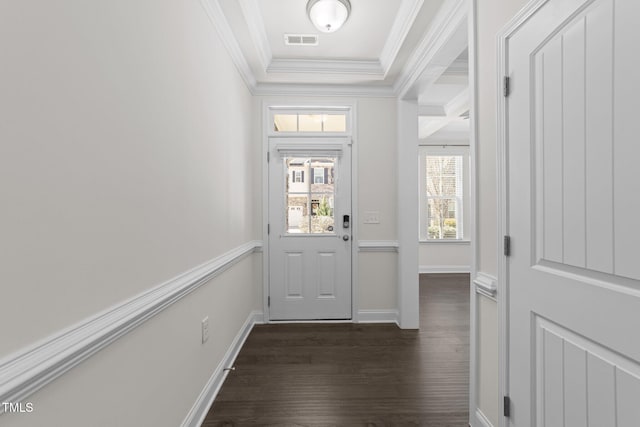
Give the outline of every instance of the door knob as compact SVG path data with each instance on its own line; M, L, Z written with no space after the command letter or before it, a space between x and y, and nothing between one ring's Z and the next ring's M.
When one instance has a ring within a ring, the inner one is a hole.
M349 239L349 235L343 235L343 239L344 241L348 241Z

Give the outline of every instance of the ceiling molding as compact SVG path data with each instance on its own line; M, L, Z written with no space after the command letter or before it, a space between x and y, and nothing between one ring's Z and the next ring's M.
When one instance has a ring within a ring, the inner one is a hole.
M279 83L258 83L252 92L254 95L265 96L274 96L281 95L304 96L351 97L396 97L395 93L390 85L384 86L362 85L318 84L301 84Z
M421 116L423 117L419 117L418 131L420 140L428 139L437 132L443 130L437 137L438 140L461 140L469 137L469 129L445 129L447 126L458 123L462 123L465 119L458 117L449 116L427 117Z
M447 103L445 105L429 104L421 104L419 107L419 116L428 116L427 120L419 119L419 138L424 139L428 138L451 123L462 120L461 115L469 109L469 90L466 88ZM469 130L460 131L456 130L454 131L449 131L444 135L439 136L442 139L451 139L455 140L468 138ZM428 114L433 112L441 112L445 114Z
M451 48L450 43L453 40L467 45L467 24L468 4L467 0L447 0L441 7L434 19L428 32L422 39L407 62L393 88L399 97L404 97L411 88L418 80L437 55ZM440 64L442 68L435 78L439 77L446 69L449 64L444 65ZM451 62L458 56L458 52Z
M249 34L256 48L262 67L266 71L272 60L272 53L265 27L263 18L258 4L258 0L238 0L239 5L247 23Z
M465 112L469 110L470 106L470 95L467 87L465 90L461 92L447 103L444 107L447 116L454 117L459 117Z
M450 76L468 76L469 71L468 60L464 59L457 59L451 63L451 64L443 75Z
M404 97L420 77L437 54L447 48L447 44L456 36L460 39L460 30L466 31L467 0L446 0L434 19L428 31L410 57L393 85L331 84L258 83L254 74L238 43L219 3L220 0L199 0L248 88L253 95L345 96L364 97ZM384 78L385 72L383 64L378 61L357 61L275 60L271 58L268 68L269 72L295 72L299 73L328 72L335 74L365 75L370 79L372 75ZM415 12L414 7L419 10L422 3L420 0L403 0L404 18L400 19L400 10L393 26L394 39L406 30L398 21L416 20L408 15ZM260 13L256 0L240 0L243 12L255 17L255 13ZM393 49L394 42L387 40L384 50L387 65ZM269 45L257 29L252 37L257 37L256 46ZM264 50L259 55L266 61L268 51ZM299 66L305 71L288 69L294 66Z
M361 74L368 77L377 76L379 80L383 80L392 66L425 0L402 0L397 14L378 61L360 60L341 61L325 60L298 60L274 59L272 54L258 0L237 0L240 6L248 27L250 36L258 53L259 59L265 73L319 73L342 74Z
M425 137L420 137L420 143L426 145L469 145L469 131L457 130L447 130L445 126Z
M392 27L384 46L379 59L381 65L385 76L389 71L393 64L409 32L413 25L425 0L403 0L400 6Z
M445 106L441 104L419 104L418 109L418 116L444 117L447 115L445 110Z
M380 64L378 61L342 60L325 60L305 59L301 60L283 59L273 59L266 71L270 73L312 73L333 74L362 75L368 78L375 77L379 80L384 80L384 73Z
M236 66L242 78L249 89L252 93L257 83L256 79L226 19L218 0L201 0L200 2L203 7L213 26L218 33L232 60Z

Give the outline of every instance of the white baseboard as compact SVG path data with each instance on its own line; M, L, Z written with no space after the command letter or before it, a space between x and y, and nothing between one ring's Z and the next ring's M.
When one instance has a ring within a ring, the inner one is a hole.
M419 274L454 273L470 273L471 269L469 265L446 265L442 266L419 266Z
M255 325L264 323L264 316L262 311L252 311L229 347L223 358L216 368L181 425L181 427L200 427L221 388L229 372L224 369L232 367L241 349L249 334Z
M0 402L19 402L62 375L85 360L167 308L262 247L262 241L250 241L165 282L63 330L58 331L50 336L0 360ZM0 415L4 410L0 406Z
M359 310L357 314L357 323L399 323L399 315L397 310Z
M493 427L493 425L483 413L480 409L476 409L475 418L478 424L472 427Z

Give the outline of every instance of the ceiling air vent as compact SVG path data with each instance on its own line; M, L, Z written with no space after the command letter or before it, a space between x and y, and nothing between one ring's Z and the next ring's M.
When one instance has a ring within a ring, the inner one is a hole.
M295 46L314 46L318 45L318 38L316 35L300 34L284 34L284 40L286 45Z

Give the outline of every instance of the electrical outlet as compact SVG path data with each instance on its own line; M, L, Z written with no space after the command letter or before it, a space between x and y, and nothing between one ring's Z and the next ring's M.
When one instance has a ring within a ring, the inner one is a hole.
M204 344L208 339L209 335L209 321L208 316L204 318L203 317L201 324L202 343Z

